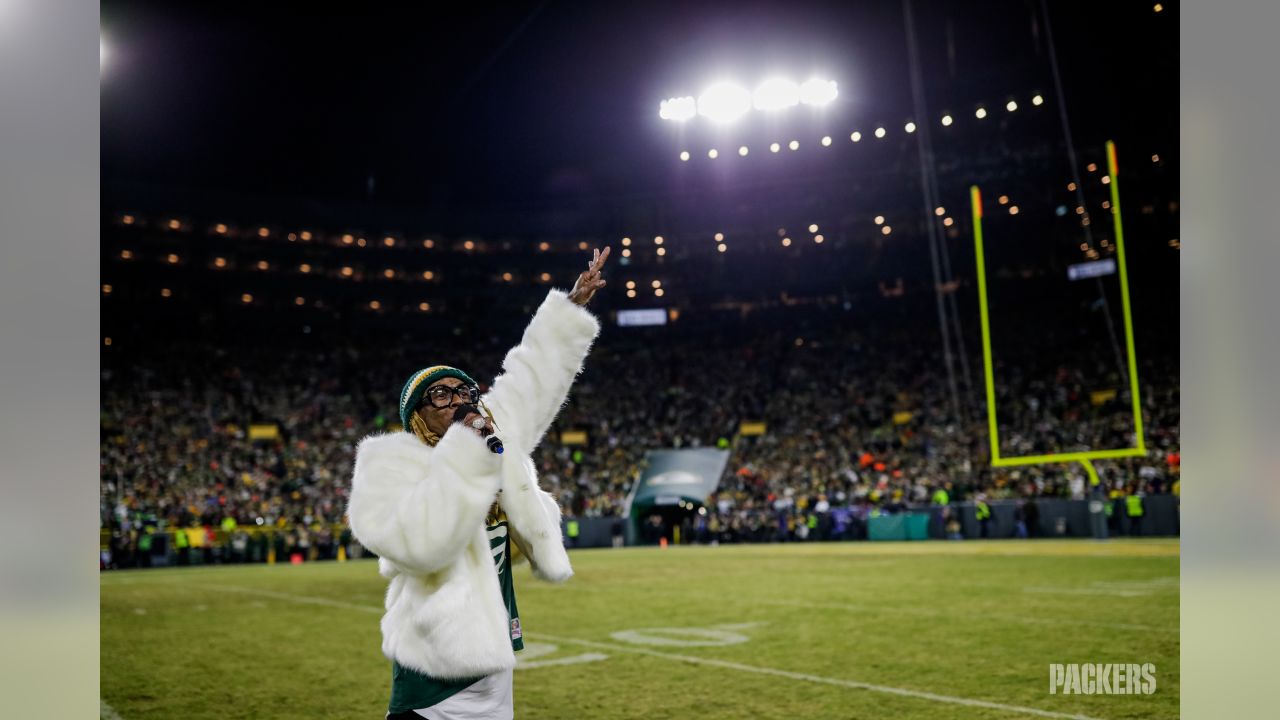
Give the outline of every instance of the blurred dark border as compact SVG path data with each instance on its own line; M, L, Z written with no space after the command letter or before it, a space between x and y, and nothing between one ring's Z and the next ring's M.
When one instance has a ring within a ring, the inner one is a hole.
M98 55L99 14L97 4L64 0L6 0L0 3L0 410L0 614L0 692L6 717L95 717L98 711L98 583L96 562L98 378L99 110Z
M6 717L88 717L98 705L98 627L96 550L98 347L99 106L96 5L65 0L9 0L0 5L0 389L3 500L0 504L0 636L5 638L0 680ZM1167 3L1181 15L1183 199L1182 340L1185 499L1181 689L1185 716L1256 716L1270 698L1271 652L1280 631L1273 615L1280 598L1280 474L1277 470L1277 416L1280 285L1269 276L1279 267L1280 145L1273 137L1280 101L1280 46L1273 38L1280 21L1280 3L1259 2Z
M1266 2L1181 3L1182 73L1182 197L1181 340L1184 500L1182 590L1182 702L1185 717L1259 717L1272 698L1270 654L1280 634L1273 610L1280 602L1280 487L1276 448L1280 386L1275 369L1280 342L1277 284L1270 275L1280 266L1276 199L1280 192L1280 151L1272 120L1280 110L1280 77L1273 71L1279 61L1273 29L1280 26L1280 4Z

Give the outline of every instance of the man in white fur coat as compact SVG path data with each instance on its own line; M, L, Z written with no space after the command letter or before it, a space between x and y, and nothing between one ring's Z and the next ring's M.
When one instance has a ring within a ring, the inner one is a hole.
M392 691L387 717L444 720L513 717L512 672L523 639L511 577L512 557L523 554L537 578L561 583L573 575L561 534L558 502L539 487L530 455L556 416L599 330L598 321L583 307L605 283L600 273L610 252L598 250L569 293L551 289L528 326L519 345L505 356L502 373L481 399L476 381L459 369L444 365L425 368L412 375L399 396L403 432L367 436L357 448L348 515L354 537L379 557L379 571L389 582L381 624L383 653L392 661ZM490 435L501 439L500 449L485 444Z

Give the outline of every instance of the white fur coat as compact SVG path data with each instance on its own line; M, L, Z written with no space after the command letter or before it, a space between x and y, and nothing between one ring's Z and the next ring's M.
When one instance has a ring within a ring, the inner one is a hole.
M348 513L351 530L360 543L379 556L379 572L390 581L381 624L384 654L404 666L441 679L483 676L514 667L508 621L484 526L486 514L497 495L511 527L538 578L561 583L573 574L561 537L559 505L539 485L530 455L559 411L600 327L594 316L553 289L534 315L519 344L504 357L503 370L483 399L492 413L506 452L493 455L477 434L455 423L433 449L408 432L373 435L362 440L357 450Z

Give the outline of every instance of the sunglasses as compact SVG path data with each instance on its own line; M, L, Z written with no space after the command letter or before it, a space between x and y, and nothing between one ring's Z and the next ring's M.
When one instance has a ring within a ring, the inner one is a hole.
M475 386L466 384L454 386L440 384L428 388L424 395L425 400L436 408L445 408L451 405L455 395L464 403L475 404L479 398L479 389Z

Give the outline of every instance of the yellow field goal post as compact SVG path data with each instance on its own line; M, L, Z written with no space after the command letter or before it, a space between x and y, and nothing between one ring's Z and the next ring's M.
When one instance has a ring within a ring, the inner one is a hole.
M973 219L987 412L992 467L1003 467L1053 463L1081 462L1088 474L1091 486L1098 486L1099 480L1092 461L1128 457L1141 457L1147 454L1144 437L1137 367L1122 225L1117 161L1114 141L1107 141L1106 148L1108 171L1110 176L1111 212L1113 217L1117 260L1134 426L1135 447L1029 456L1001 457L996 412L982 226L983 208L980 190L976 185L969 188Z

